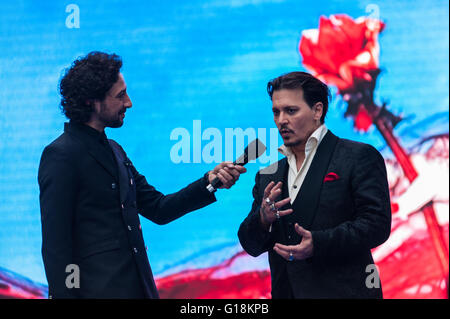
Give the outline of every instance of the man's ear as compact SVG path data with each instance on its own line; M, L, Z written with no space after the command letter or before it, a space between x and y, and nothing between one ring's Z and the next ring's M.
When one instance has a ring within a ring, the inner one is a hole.
M90 105L92 108L92 109L95 113L99 113L100 111L101 106L101 102L98 100L86 100L86 105Z
M320 120L322 116L323 112L323 103L321 102L317 102L314 106L313 108L315 113L314 115L314 119L316 120Z

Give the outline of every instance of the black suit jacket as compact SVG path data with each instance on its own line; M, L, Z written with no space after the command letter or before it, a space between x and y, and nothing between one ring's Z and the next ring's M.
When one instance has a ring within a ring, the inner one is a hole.
M112 140L105 141L103 147L90 128L82 124L66 123L64 133L44 149L41 159L38 176L42 225L42 254L49 287L49 298L159 298L149 263L143 238L138 213L158 224L165 224L191 211L198 209L215 201L215 197L206 190L207 180L202 178L176 193L165 196L147 183L145 177L139 174L118 143ZM66 267L70 264L78 265L80 270L80 288L66 288L66 278L72 273L66 273Z
M391 224L390 200L384 159L376 149L369 145L339 138L328 131L320 144L299 192L294 202L282 209L293 208L293 213L283 217L272 225L272 232L265 231L261 226L259 212L265 188L271 181L283 181L283 192L278 200L288 197L287 182L288 163L286 158L257 173L253 193L254 200L250 214L241 224L238 234L242 246L251 256L257 256L264 252L268 251L272 282L272 298L382 298L381 288L368 288L365 281L371 273L370 268L366 273L366 267L374 263L370 250L387 240L390 234ZM297 245L301 240L301 236L297 234L294 227L295 223L312 232L314 250L314 254L311 258L289 262L273 251L274 244ZM329 173L335 173L340 177L336 180L324 182L324 178Z

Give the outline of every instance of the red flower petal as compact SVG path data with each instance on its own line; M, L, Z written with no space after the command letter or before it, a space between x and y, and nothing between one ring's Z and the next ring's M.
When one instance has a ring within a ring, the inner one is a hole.
M341 14L328 17L320 17L318 30L305 30L302 35L299 45L299 51L302 56L304 66L312 72L326 81L326 83L336 85L339 90L349 89L353 87L355 78L367 81L373 80L367 71L377 69L378 67L379 48L378 43L378 34L383 30L385 25L379 20L368 18L359 18L355 20L348 16Z
M329 84L334 85L341 91L344 91L352 87L353 82L347 82L338 76L330 74L320 74L316 76L322 81Z

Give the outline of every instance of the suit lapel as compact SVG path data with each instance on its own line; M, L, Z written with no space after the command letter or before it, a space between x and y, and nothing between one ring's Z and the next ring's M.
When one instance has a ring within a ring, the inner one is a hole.
M288 167L287 158L283 158L276 163L276 171L272 173L273 167L269 166L264 170L260 172L260 198L263 199L264 197L264 190L272 180L276 185L279 181L283 182L282 191L281 195L274 201L278 201L288 197L287 186L287 179ZM281 242L286 242L285 236L285 232L282 223L280 221L276 221L272 224L278 232L282 239ZM283 210L291 208L291 204L287 204L279 210Z
M288 173L289 167L287 162L287 158L284 158L278 162L279 167L278 165L277 171L272 175L268 175L270 176L270 180L264 185L266 185L272 181L276 184L281 181L282 182L283 182L282 188L282 192L279 198L276 199L276 201L282 200L288 197L289 197L288 186ZM292 207L289 203L283 207L280 208L280 210L288 209Z
M108 140L109 143L113 151L116 158L118 168L119 178L119 183L120 199L121 203L124 203L128 193L129 189L129 177L128 173L127 168L125 165L128 161L121 150L117 147L115 143L110 140Z
M100 148L94 137L90 133L86 133L87 128L81 124L71 123L65 123L64 130L69 134L76 139L85 146L88 152L108 173L115 178L116 182L118 180L117 171L114 162L109 154L106 154L105 151Z
M263 182L264 187L262 190L263 192L265 188L272 180L276 184L280 181L284 183L287 172L288 165L287 164L287 160L288 159L284 158L277 162L278 166L275 172L271 174L270 173L266 174L262 174L263 177L264 175L266 179L264 183Z
M107 157L103 150L102 150L97 147L90 145L88 145L88 151L91 156L111 175L117 180L118 178L116 169L114 165L115 163L111 161L112 160L108 157Z
M321 142L317 150L307 174L299 191L295 200L292 204L294 211L289 217L293 219L306 229L310 228L317 210L324 178L334 151L338 138L329 130Z

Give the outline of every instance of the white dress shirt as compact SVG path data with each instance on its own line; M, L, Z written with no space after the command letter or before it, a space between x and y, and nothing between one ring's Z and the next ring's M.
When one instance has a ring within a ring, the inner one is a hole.
M289 196L291 200L291 204L294 202L310 167L312 161L316 153L318 147L328 130L324 123L316 129L308 139L305 148L305 158L299 170L297 170L296 156L291 150L290 148L283 145L277 149L279 152L287 157L287 161L289 166L288 179L288 186Z

